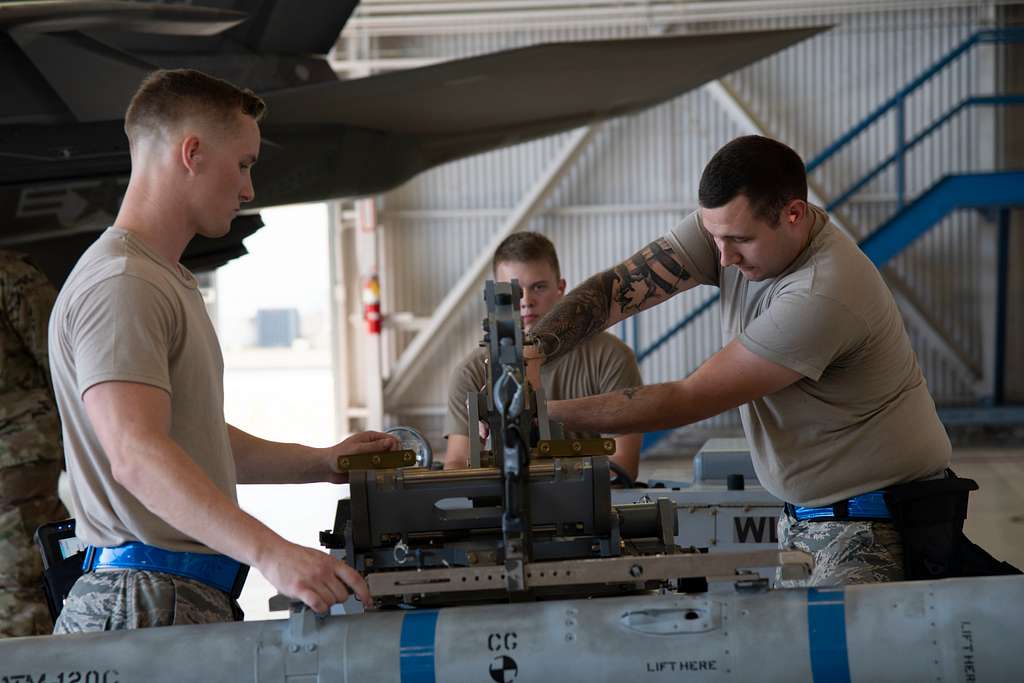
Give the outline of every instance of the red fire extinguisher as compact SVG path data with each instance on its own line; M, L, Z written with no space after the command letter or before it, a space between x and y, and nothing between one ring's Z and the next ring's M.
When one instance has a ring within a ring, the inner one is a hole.
M362 293L364 319L367 324L367 331L371 334L380 334L381 330L382 317L380 310L380 288L378 276L374 273L367 277L364 281Z

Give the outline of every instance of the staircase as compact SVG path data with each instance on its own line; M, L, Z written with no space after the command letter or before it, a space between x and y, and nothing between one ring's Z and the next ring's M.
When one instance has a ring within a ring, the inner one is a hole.
M934 227L952 210L968 208L991 212L998 220L997 250L998 254L994 385L991 396L984 397L977 408L940 410L946 423L1024 423L1024 408L1004 405L1003 382L1006 353L1005 336L1010 209L1024 206L1024 169L979 171L968 168L959 173L949 167L937 169L934 178L914 176L915 185L925 188L912 197L908 191L908 154L923 142L967 111L979 107L1001 107L1024 104L1024 94L978 94L965 91L956 104L914 133L907 134L907 103L909 98L946 69L954 68L960 58L983 44L1024 44L1024 28L979 31L947 54L805 164L809 179L813 184L829 163L884 120L890 124L894 118L895 139L892 150L850 185L835 193L833 198L825 203L825 209L835 216L855 196L886 172L895 172L896 201L894 213L876 226L867 226L857 242L880 270L894 257ZM719 299L716 293L653 342L636 352L640 363L711 307ZM647 449L671 432L665 431L646 434L642 448Z

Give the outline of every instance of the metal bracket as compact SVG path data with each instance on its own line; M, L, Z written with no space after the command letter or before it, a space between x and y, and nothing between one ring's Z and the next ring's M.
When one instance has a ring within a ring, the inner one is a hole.
M280 635L280 642L268 642L261 640L256 647L257 661L256 682L261 683L273 681L275 683L313 683L319 679L319 622L323 619L299 601L290 603L291 612L287 626L283 630L267 632ZM288 599L278 595L274 599Z
M481 467L481 444L474 429L479 429L481 401L483 400L486 408L486 398L479 392L467 392L468 424L470 452L469 463L469 468L477 468Z
M551 457L575 457L598 456L611 456L615 454L616 446L614 439L598 438L591 439L551 440L539 440L536 450L536 457L540 458Z
M741 570L758 567L781 566L784 575L791 575L796 578L808 576L813 563L812 555L801 551L748 551L750 552L712 554L692 553L524 563L523 568L526 588L597 584L633 584L654 581L671 581L679 578L709 577L709 582L727 582L733 591L739 583L753 585L761 578ZM371 592L376 596L397 596L421 593L426 594L503 589L507 588L508 574L503 566L472 566L441 569L426 569L414 572L382 572L369 575L367 579Z
M351 470L394 469L416 465L416 453L411 450L396 450L371 453L356 454L337 456L337 466L339 472L347 472Z
M552 439L550 422L548 417L546 405L547 401L543 387L535 387L534 392L538 424L539 436L540 441L549 441Z

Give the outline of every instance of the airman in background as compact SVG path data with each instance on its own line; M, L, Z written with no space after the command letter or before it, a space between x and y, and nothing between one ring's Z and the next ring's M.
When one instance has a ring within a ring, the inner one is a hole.
M69 517L57 496L57 484L63 461L58 414L51 388L47 347L47 323L56 295L54 287L25 255L0 250L0 637L43 635L51 632L52 625L41 583L42 569L40 555L31 538L35 530L41 524Z

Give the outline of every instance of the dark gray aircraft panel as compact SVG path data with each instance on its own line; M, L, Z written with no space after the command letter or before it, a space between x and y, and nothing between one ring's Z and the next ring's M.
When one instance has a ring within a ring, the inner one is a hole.
M303 124L332 122L425 135L451 135L544 122L575 121L619 115L674 97L819 33L820 28L542 44L415 69L337 83L326 83L267 95L273 123Z
M100 1L90 0L37 0L32 2L14 2L0 3L0 28L7 30L17 29L37 33L50 33L87 30L107 27L125 31L135 31L154 34L214 35L237 25L247 18L245 13L226 9L165 4L130 3L113 0Z
M353 0L202 0L202 4L69 0L24 3L0 2L0 247L30 252L58 284L94 235L112 222L131 171L122 113L143 75L156 68L196 68L254 90L268 101L260 162L254 169L256 199L249 208L382 193L437 164L653 106L816 34L821 28L539 45L368 78L339 81L324 58L357 3ZM193 267L213 267L245 251L240 240L261 225L258 216L241 216L229 236L212 242L196 239L186 252L183 261Z

